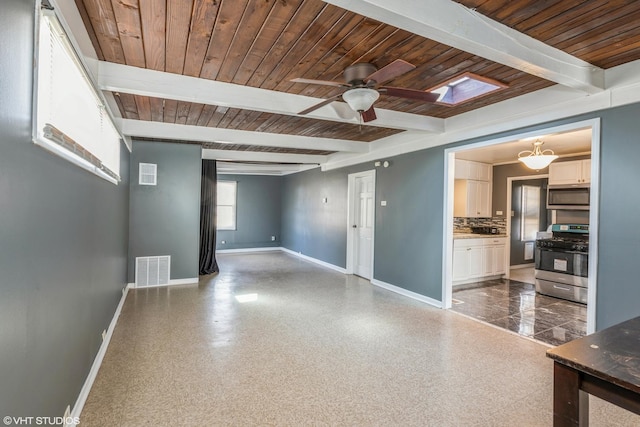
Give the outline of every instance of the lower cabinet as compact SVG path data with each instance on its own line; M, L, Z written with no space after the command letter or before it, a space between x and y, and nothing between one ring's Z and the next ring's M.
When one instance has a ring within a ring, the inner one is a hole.
M506 241L506 237L499 237L497 238L459 239L454 239L453 268L453 282L469 282L486 277L503 275L506 271L505 255Z

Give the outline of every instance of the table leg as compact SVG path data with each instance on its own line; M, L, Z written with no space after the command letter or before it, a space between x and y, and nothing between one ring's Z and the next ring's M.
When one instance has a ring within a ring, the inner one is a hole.
M576 426L583 427L588 427L588 417L589 413L588 394L580 390L580 372L560 363L554 361L554 372L553 423L554 427Z

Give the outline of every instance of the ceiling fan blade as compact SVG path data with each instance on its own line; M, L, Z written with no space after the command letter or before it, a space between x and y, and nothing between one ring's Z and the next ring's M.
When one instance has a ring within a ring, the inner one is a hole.
M423 91L405 88L389 87L379 87L379 91L383 94L390 96L398 97L417 100L427 102L434 102L441 96L437 93Z
M342 96L342 94L338 94L308 108L298 113L300 115L305 115L322 107L329 104Z
M328 86L341 87L350 87L350 86L339 82L329 81L317 80L300 78L296 78L289 81L296 83L313 84L315 84Z
M365 80L366 83L372 80L379 84L386 82L395 78L403 74L416 68L415 66L401 59L398 59L393 62L369 75Z
M377 117L374 109L373 106L370 109L361 113L362 121L366 123L375 120Z

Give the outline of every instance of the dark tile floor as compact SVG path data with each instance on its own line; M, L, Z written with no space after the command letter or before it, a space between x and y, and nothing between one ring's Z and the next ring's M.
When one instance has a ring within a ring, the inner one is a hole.
M559 345L586 335L586 305L579 304L543 295L537 294L534 285L507 279L498 279L455 287L453 291L453 301L452 310L491 324L546 343L552 345Z

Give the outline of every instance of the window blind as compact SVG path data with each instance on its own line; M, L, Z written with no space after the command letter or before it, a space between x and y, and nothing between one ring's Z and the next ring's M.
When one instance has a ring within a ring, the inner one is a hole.
M40 18L37 76L35 142L79 165L113 182L119 181L118 173L120 165L120 137L100 97L94 88L64 31L52 11L43 11Z

